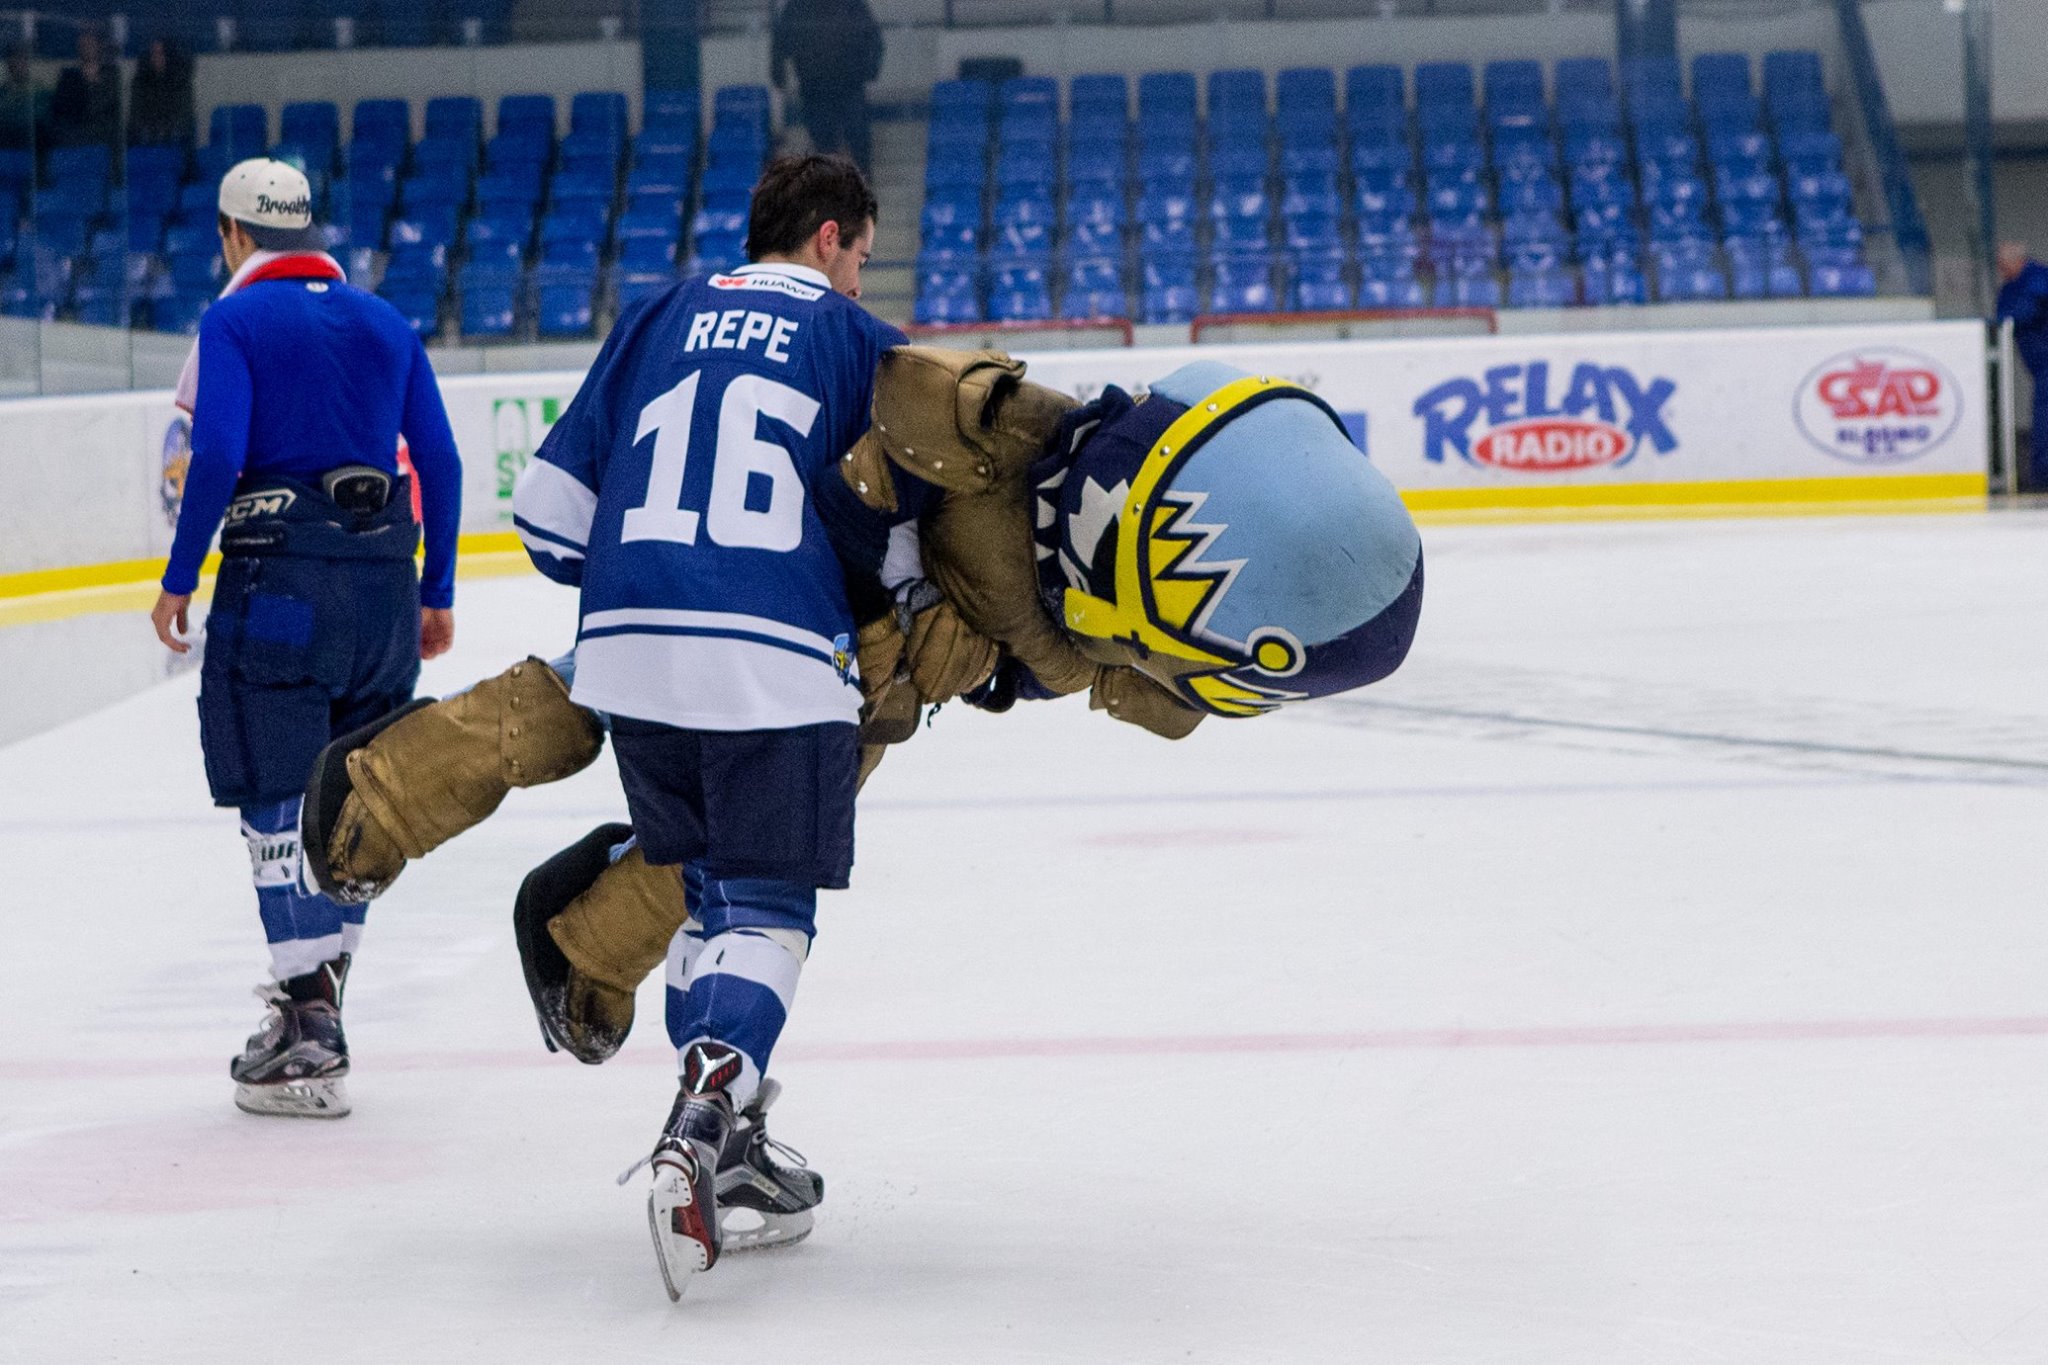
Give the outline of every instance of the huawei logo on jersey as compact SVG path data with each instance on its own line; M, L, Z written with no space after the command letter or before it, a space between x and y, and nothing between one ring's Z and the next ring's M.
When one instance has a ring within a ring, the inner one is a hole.
M764 272L752 274L716 274L709 277L708 284L714 288L728 290L772 290L806 301L815 301L823 297L825 291L784 275Z

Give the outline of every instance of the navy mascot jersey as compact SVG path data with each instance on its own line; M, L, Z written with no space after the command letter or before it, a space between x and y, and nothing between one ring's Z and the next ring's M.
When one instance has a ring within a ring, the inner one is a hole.
M684 283L623 313L581 388L522 476L514 495L515 526L536 566L555 580L582 586L573 700L599 711L692 729L752 731L856 720L861 699L853 669L853 624L842 569L821 522L814 491L867 426L879 355L904 337L831 289L821 272L795 265L762 263Z

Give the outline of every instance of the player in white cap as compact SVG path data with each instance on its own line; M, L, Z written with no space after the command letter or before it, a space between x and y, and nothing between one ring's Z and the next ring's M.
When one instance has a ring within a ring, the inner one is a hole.
M257 1113L336 1118L349 1111L343 1079L350 1065L340 1015L343 982L362 931L362 910L329 900L300 875L299 800L315 756L331 740L409 703L421 663L453 642L452 579L461 486L456 448L426 353L401 314L373 294L350 286L323 244L306 175L284 162L253 158L230 169L220 187L218 228L231 279L204 316L178 395L192 415L192 453L177 530L152 619L159 638L174 652L187 652L188 606L217 527L222 561L207 622L199 708L205 768L215 805L239 808L271 956L270 1015L231 1067L240 1108ZM397 456L402 435L420 486L426 548L423 573L413 563L422 533Z

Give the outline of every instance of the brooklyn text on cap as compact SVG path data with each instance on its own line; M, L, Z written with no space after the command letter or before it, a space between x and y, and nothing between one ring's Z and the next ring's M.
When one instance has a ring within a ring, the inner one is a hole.
M326 243L313 220L311 187L305 174L287 162L257 157L232 166L222 180L217 202L220 213L244 226L258 247L270 250L321 250Z

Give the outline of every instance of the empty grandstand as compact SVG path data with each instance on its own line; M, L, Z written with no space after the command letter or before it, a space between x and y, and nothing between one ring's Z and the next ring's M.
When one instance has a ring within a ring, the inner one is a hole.
M1186 322L1198 313L1595 305L1876 292L1816 52L1787 51L1766 56L1760 95L1746 54L1713 52L1693 58L1688 100L1675 57L1614 63L1603 57L1485 64L1355 65L1341 74L1325 68L1285 68L1271 89L1259 69L1145 73L1138 78L1135 121L1124 75L1076 75L1063 91L1051 78L942 82L933 88L916 316L926 324L1132 317L1146 323Z

